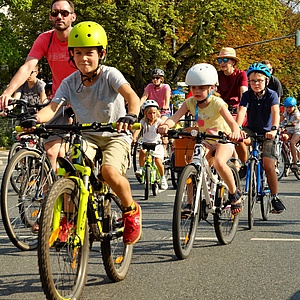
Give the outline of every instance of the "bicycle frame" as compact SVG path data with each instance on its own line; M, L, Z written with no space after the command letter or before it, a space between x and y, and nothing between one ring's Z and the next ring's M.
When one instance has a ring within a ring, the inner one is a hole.
M254 159L257 168L255 169L257 170L256 174L257 194L261 196L265 196L266 192L263 189L263 187L261 183L264 178L263 173L263 167L262 163L260 159L259 143L257 140L253 140L252 145L252 149L249 159L248 157L248 162L253 161ZM249 189L250 171L250 163L248 163L247 170L246 180L245 191L247 193Z
M146 154L146 158L145 163L143 169L142 178L142 182L145 183L145 170L148 165L150 168L150 184L153 184L160 180L161 176L156 165L155 160L151 153L151 150L147 149ZM155 177L154 175L155 173ZM153 172L154 171L156 172Z

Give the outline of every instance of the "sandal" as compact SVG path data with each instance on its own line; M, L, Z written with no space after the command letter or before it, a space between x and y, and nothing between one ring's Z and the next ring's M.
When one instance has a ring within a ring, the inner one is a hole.
M298 172L299 169L297 164L295 163L293 163L291 167L291 171L294 172Z
M238 189L237 188L234 194L230 194L229 192L229 198L228 196L231 206L231 213L234 215L238 215L243 209L242 196L242 192Z

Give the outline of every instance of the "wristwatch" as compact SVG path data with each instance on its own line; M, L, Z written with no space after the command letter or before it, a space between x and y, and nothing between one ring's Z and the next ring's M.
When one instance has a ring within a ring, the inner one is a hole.
M277 130L279 128L276 126L272 126L271 129L271 131Z

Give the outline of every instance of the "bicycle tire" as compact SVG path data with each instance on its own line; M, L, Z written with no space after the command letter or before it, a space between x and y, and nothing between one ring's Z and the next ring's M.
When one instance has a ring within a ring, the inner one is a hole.
M1 210L3 223L7 234L12 243L18 248L24 251L37 249L38 239L37 234L32 232L32 226L37 220L39 216L43 200L48 193L49 189L56 179L56 176L52 170L51 163L47 160L45 161L43 174L41 174L41 153L25 149L21 149L11 159L4 172L1 187ZM12 186L12 177L19 178L16 182L18 185L17 189ZM40 186L40 179L42 175L42 180Z
M20 142L16 142L11 146L8 156L8 161L10 161L15 154L20 150L24 148L23 147L21 143Z
M136 141L136 142L133 149L132 160L134 172L136 172L138 168L139 164L139 154L141 147L141 143L142 137L143 135L141 130Z
M173 241L173 245L175 253L178 259L185 259L189 256L192 249L195 240L199 217L200 200L196 208L195 206L197 190L197 176L198 172L195 166L191 165L187 165L183 170L180 177L178 184L178 188L176 193L173 212L172 231ZM188 203L188 195L192 195L193 199L191 205L190 211L187 215L184 210L184 209Z
M297 179L298 180L300 180L300 171L299 170L294 172L293 172L295 176ZM300 157L299 146L296 146L296 157L299 158ZM297 164L299 169L299 167L300 167L298 162Z
M283 176L286 176L286 171L287 167L289 164L289 160L286 154L282 148L281 151L280 150L279 155L276 166L278 170L277 177L278 181L282 179Z
M40 220L40 224L38 250L38 258L39 272L43 290L48 300L75 299L79 299L83 291L86 282L89 252L89 232L87 222L85 228L85 234L84 241L80 241L78 246L74 248L74 239L78 236L74 230L78 213L78 205L80 196L80 192L76 183L68 178L62 178L55 182L51 189L46 201L43 204L42 212ZM56 212L55 217L60 221L59 231L52 231L52 227L55 207L57 207L58 213ZM68 197L69 203L72 203L72 207L71 212L65 213L63 211L70 211L61 203L65 197Z
M150 167L151 166L147 165L145 167L144 186L145 184L144 192L144 196L145 200L148 200L149 199L149 195L151 187L151 183L150 178L151 180L150 175L151 177L150 171Z
M267 221L272 208L271 201L271 194L270 190L268 186L265 186L265 182L266 181L262 180L262 189L264 193L264 195L261 195L260 198L260 204L262 217L264 221ZM264 177L266 176L264 171Z
M253 228L254 222L254 215L255 205L257 197L257 168L256 163L253 159L250 163L250 173L249 177L248 196L248 228L251 229Z
M171 155L170 162L171 167L170 168L170 172L172 185L174 189L177 189L178 179L179 181L180 174L179 172L175 172L174 167L175 169L175 154L174 151Z
M235 236L238 227L240 214L234 216L231 212L231 208L224 203L228 202L228 191L225 186L218 185L216 193L216 198L215 205L219 208L217 212L213 214L214 222L214 227L216 235L218 240L222 245L226 245L231 243ZM228 166L229 166L233 175L236 186L239 190L241 189L240 182L240 178L237 170L233 162L228 162Z
M117 282L123 280L127 275L131 262L133 250L133 244L125 245L123 242L123 237L122 235L117 238L101 242L101 249L103 262L107 275L113 282ZM103 225L103 231L106 233L116 230L123 227L123 222L119 222L122 220L122 212L120 208L121 203L119 199L115 196L111 195L108 199L104 208Z

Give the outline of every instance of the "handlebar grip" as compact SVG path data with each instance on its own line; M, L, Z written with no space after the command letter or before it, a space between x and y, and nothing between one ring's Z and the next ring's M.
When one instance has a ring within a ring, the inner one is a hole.
M131 129L134 130L140 130L142 128L141 123L135 123L133 124ZM111 123L113 128L116 129L117 123L118 122L115 122Z

